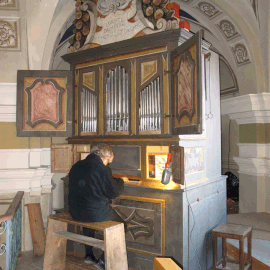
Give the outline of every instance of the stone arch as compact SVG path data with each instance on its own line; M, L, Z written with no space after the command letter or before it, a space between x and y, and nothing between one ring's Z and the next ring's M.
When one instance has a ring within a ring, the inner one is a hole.
M255 15L251 2L243 0L236 1L230 0L213 0L211 3L206 0L195 1L193 0L176 0L175 2L179 4L181 8L198 20L198 22L190 21L190 31L195 32L200 29L204 29L205 37L212 45L211 49L223 55L235 74L238 81L239 91L241 95L245 94L256 93L265 91L266 84L262 58L262 53L260 49L259 24ZM56 66L52 64L55 53L55 49L58 45L59 39L63 32L66 28L68 23L72 22L72 14L75 9L74 2L66 0L58 2L48 34L43 56L42 61L42 69L49 69L63 66L59 57L59 62Z
M202 27L206 29L205 34L205 39L209 41L212 45L212 49L222 55L232 68L239 82L239 90L241 95L266 91L266 84L262 58L263 57L260 44L260 37L259 35L260 25L253 9L251 2L242 0L238 1L228 0L214 0L210 2L202 0L198 1L186 0L176 0L177 3L187 12L197 19ZM230 34L228 30L224 30L220 25L221 21L225 27L232 27L234 33ZM191 23L191 31L197 30L199 26ZM246 54L248 57L242 57L242 54ZM200 8L199 4L206 4ZM210 5L208 11L206 5Z

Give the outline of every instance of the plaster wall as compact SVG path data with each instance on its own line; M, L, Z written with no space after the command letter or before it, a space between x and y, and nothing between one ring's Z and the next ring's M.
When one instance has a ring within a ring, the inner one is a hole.
M17 69L28 69L27 52L27 38L26 40L27 35L26 28L27 30L26 17L26 10L25 1L19 1L19 10L0 10L0 20L10 19L14 19L17 21L19 29L18 36L19 48L15 50L8 50L0 48L0 63L1 61L0 70L0 83L15 83L17 80Z
M222 155L222 174L224 174L229 171L231 172L238 177L239 177L238 169L239 169L237 164L236 163L233 159L234 156L239 156L239 148L237 144L239 141L239 127L235 120L230 120L230 117L227 115L222 115L221 118L221 141L222 149L221 147Z

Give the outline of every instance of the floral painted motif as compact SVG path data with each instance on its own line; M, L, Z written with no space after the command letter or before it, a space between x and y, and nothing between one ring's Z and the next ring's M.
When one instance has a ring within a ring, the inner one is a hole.
M10 23L2 21L0 21L0 47L12 47L16 46L16 30Z

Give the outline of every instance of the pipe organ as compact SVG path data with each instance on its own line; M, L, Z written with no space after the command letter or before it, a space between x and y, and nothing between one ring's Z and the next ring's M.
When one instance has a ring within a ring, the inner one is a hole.
M153 258L160 256L174 257L185 269L212 269L211 230L222 222L226 222L226 178L220 175L220 113L218 88L218 55L212 51L216 62L211 61L211 83L216 89L202 89L203 83L202 51L209 53L210 43L202 40L201 33L193 34L183 29L166 31L66 54L62 58L72 66L70 72L40 71L22 71L18 76L17 111L17 128L19 136L26 136L67 137L68 144L55 144L52 148L52 173L68 173L71 166L88 155L93 144L103 142L114 146L116 161L111 171L131 179L125 186L122 196L114 200L113 206L131 225L126 240L130 267L144 270L153 268ZM166 187L159 181L161 160L169 151L172 158L172 180ZM211 109L214 117L203 122L203 108L210 98L212 98ZM151 177L149 163L155 170L155 179ZM207 101L203 94L207 92ZM42 107L47 110L41 113ZM68 188L68 178L65 183Z
M160 123L161 121L161 107L160 100L161 102L160 89L160 79L158 76L158 78L150 83L150 84L140 91L139 104L139 121L140 119L139 127L139 131L160 131L161 127Z
M92 132L96 132L97 130L97 97L90 91L84 88L82 89L81 100L81 112L82 120L81 118L82 128L82 133L87 132L87 133Z
M70 63L74 72L76 84L74 100L75 104L74 135L80 137L89 136L103 138L107 136L145 136L149 138L153 136L164 137L183 134L194 134L202 132L201 125L202 106L201 89L201 63L202 43L200 32L186 42L184 46L178 46L179 36L179 30L173 30L162 33L141 37L93 48L62 56L65 60Z
M116 66L115 68L111 69L108 73L106 77L106 132L121 131L128 131L129 123L129 90L130 92L129 85L129 78L128 74L124 68L120 66Z

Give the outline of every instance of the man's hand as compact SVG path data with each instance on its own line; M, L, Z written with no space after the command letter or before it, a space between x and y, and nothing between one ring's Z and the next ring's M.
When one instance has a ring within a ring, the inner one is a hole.
M127 177L126 177L121 177L121 178L125 183L130 181L129 180Z

